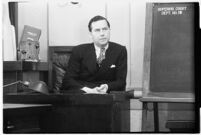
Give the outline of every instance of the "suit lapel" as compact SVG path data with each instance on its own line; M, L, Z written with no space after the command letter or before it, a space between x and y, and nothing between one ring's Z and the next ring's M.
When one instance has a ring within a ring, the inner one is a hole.
M96 56L95 49L93 44L94 43L90 44L89 50L85 53L89 53L86 55L90 56L88 57L89 59L87 60L87 64L89 71L89 72L93 73L97 72L96 61Z

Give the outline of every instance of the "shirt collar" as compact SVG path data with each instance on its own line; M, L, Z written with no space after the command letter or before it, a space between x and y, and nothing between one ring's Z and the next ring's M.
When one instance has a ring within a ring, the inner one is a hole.
M98 51L100 50L100 47L99 47L94 44L95 50ZM107 48L108 50L109 44L109 43L104 47L106 52Z

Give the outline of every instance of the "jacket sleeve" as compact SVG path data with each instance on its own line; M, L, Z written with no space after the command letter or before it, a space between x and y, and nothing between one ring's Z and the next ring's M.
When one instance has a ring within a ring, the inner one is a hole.
M66 72L63 79L62 88L63 90L76 89L81 89L83 87L77 80L79 79L80 65L80 54L81 56L79 49L76 48L78 47L74 47L71 55L69 61L67 68L66 67Z
M109 83L108 84L108 92L111 91L121 91L125 90L126 84L127 68L127 52L126 47L123 47L123 48L120 53L118 58L119 58L116 66L117 68L116 74L116 78L115 81L113 81Z

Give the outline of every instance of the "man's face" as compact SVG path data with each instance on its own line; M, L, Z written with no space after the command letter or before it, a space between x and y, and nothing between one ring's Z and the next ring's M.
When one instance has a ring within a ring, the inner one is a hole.
M108 42L110 38L110 29L108 25L107 24L106 20L98 20L100 21L93 22L91 25L91 33L90 31L92 39L95 45L99 46L99 47L107 45Z

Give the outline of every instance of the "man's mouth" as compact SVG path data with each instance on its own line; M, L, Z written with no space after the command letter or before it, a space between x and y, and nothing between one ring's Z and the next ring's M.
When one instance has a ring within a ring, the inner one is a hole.
M105 38L101 38L100 41L105 41L107 39Z

